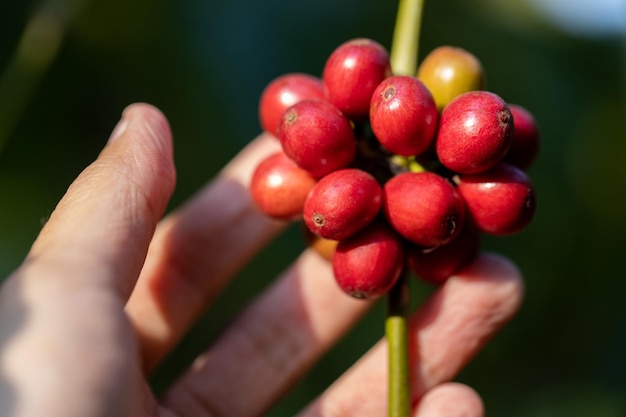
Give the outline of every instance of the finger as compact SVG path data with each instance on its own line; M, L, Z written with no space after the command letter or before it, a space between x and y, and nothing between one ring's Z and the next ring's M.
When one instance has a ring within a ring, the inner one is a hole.
M309 249L267 290L232 323L214 345L197 360L192 367L163 398L163 404L181 417L202 415L246 417L260 415L300 378L305 371L350 327L368 310L372 303L354 299L341 292L333 277L331 264Z
M272 220L257 210L249 194L248 185L253 172L262 158L280 149L280 145L276 139L267 134L256 139L229 163L216 178L181 208L167 216L158 226L149 248L146 263L126 309L133 322L140 339L140 344L146 372L152 370L177 343L233 275L272 238L284 228L285 223Z
M523 296L523 285L519 271L511 262L497 255L485 254L456 276L448 280L411 318L409 337L410 341L412 398L416 400L433 387L454 378L461 369L517 310ZM382 340L303 412L299 417L310 417L356 415L363 417L384 415L387 395L386 344Z
M125 300L129 295L143 263L148 245L158 220L162 215L175 184L175 173L172 156L171 134L165 117L155 108L145 104L136 104L128 107L106 146L96 160L77 177L59 203L34 244L21 269L35 269L43 273L48 283L59 280L65 285L75 281L79 284L98 285L111 290ZM19 274L23 276L41 276L41 274Z
M412 415L415 417L484 417L484 405L479 395L471 388L463 384L450 382L436 386L425 393L421 398Z

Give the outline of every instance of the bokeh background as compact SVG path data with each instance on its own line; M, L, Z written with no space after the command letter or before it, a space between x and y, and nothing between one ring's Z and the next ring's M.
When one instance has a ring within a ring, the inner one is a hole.
M626 415L626 279L624 268L626 225L626 8L625 0L464 0L426 1L420 56L441 44L459 45L478 55L487 71L488 88L507 100L529 107L542 127L542 154L530 171L539 195L537 217L530 227L515 237L486 240L485 249L502 252L516 261L525 275L527 294L521 312L458 377L482 394L489 416L567 416L622 417ZM319 75L328 54L340 43L354 37L372 37L389 48L397 3L371 0L265 1L67 0L21 1L0 4L0 278L18 266L41 226L73 178L96 156L127 103L144 100L160 107L170 119L175 138L178 185L170 207L180 204L214 175L218 169L259 132L256 103L263 88L272 78L287 72L299 71ZM262 289L303 247L298 228L292 226L237 276L222 298L211 310L213 320L204 317L155 376L154 387L160 391L216 334L240 306ZM379 306L267 415L290 416L312 399L382 335L383 310ZM418 300L431 290L418 284L414 288Z

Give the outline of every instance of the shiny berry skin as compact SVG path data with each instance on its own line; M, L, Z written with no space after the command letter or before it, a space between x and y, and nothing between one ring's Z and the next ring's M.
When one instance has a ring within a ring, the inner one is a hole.
M305 201L310 191L316 183L315 179L306 171L297 166L282 150L269 156L260 162L253 174L250 185L250 191L253 199L261 211L273 218L285 220L293 220L301 216Z
M525 228L533 219L536 209L536 197L534 188L529 178L524 171L510 164L502 163L489 171L471 175L462 175L458 181L457 189L466 204L468 217L477 228L485 233L502 236L515 234Z
M514 130L512 144L503 161L514 165L523 170L527 170L531 166L539 152L540 144L539 129L532 114L525 108L519 105L513 104L508 104L513 116L514 126Z
M280 119L285 110L294 104L305 99L316 98L322 99L324 97L323 84L321 79L304 73L290 73L278 77L272 81L266 86L261 95L259 105L259 117L262 129L267 132L276 135Z
M370 107L370 120L372 131L380 143L390 152L405 156L411 156L419 154L426 150L434 139L438 121L438 112L433 97L426 87L416 77L400 75L387 78L377 87L372 96Z
M349 165L355 157L357 143L350 121L332 104L324 100L308 99L291 106L283 115L279 127L279 136L284 152L302 168L311 173L314 177L319 178L331 172Z
M391 75L391 70L388 51L380 44L370 39L360 38L343 43L332 52L325 64L322 77L326 99L335 105L350 119L360 120L368 117L371 97L375 89L383 80Z
M481 63L473 54L461 48L449 46L441 46L431 51L423 60L418 68L417 77L422 81L432 94L439 110L459 95L469 91L482 90L485 86L484 71Z
M374 177L368 173L359 169L348 168L332 172L321 179L310 192L304 204L303 217L306 224L311 231L327 239L340 240L347 238L363 228L373 220L379 212L382 202L382 191L381 187Z
M407 172L392 177L383 187L383 212L388 221L397 232L411 242L426 248L431 248L444 244L454 238L461 230L465 216L465 207L454 186L442 177L434 173L428 172L417 173Z
M436 285L444 283L448 278L456 273L474 259L478 254L480 247L480 240L481 234L475 227L468 222L466 222L459 235L446 244L437 247L433 249L427 249L417 246L413 246L407 250L407 259L409 268L416 274L418 278L426 282Z
M442 164L453 171L465 174L477 173L488 169L501 162L511 145L513 138L513 117L507 104L497 95L491 92L483 91L473 91L460 95L450 102L443 110L441 114L439 128L436 140L436 152Z
M398 279L404 267L405 257L404 245L402 240L385 222L376 221L351 237L339 242L332 260L334 275L337 283L342 290L353 297L361 299L374 299L388 292Z

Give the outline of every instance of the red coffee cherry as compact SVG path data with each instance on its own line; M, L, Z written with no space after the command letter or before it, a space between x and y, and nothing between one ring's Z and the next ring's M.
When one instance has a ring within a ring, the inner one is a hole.
M504 162L514 165L523 170L527 170L531 166L539 152L540 144L539 129L532 114L525 108L519 105L513 104L509 104L514 123L514 130L512 143L511 147L504 158Z
M466 222L459 235L447 243L439 246L433 249L426 249L414 245L407 250L407 257L409 268L421 279L427 282L435 285L439 285L445 282L446 280L472 261L478 254L480 247L480 240L481 234L472 224Z
M381 187L372 175L359 169L349 168L332 172L324 177L313 187L304 204L304 221L311 231L327 239L340 240L347 238L363 228L373 220L379 212L382 202L382 191Z
M397 175L389 180L383 187L383 211L385 216L394 229L401 235L411 242L426 248L431 248L444 244L454 238L460 231L463 225L465 208L463 202L457 193L454 186L442 177L430 172L413 173L409 172Z
M438 112L433 97L426 87L416 77L408 76L392 76L383 81L373 93L370 108L370 120L372 131L380 143L390 152L405 156L411 156L419 154L426 150L433 140L437 128L438 118Z
M347 166L353 161L356 151L357 142L349 120L332 104L324 100L308 99L291 106L283 115L279 126L279 136L284 152L302 168L311 173L314 177L319 178L333 171Z
M510 110L506 103L496 94L485 91L471 91L458 96L445 107L442 112L436 142L436 151L441 163L453 171L466 174L477 173L488 169L501 162L511 145L513 137L513 118Z
M371 299L376 298L388 292L398 279L404 267L405 254L402 240L385 222L376 221L371 224L356 234L338 243L332 262L335 279L342 290L353 297L361 299Z
M370 39L360 38L346 42L334 50L326 62L322 76L326 99L335 105L349 118L355 120L365 119L368 115L372 94L380 82L391 75L391 69L387 50L380 44Z
M534 216L536 209L536 199L534 187L525 172L510 164L502 163L489 171L471 175L461 175L457 188L466 204L468 216L480 231L493 235L509 235L519 232L529 224Z
M290 73L278 77L269 83L262 92L259 104L259 117L261 126L263 130L277 136L278 125L281 117L287 108L305 99L315 98L322 99L324 96L322 79L311 75L300 73Z
M293 220L301 216L305 200L317 181L307 172L299 167L281 151L269 156L260 163L255 170L251 179L250 188L251 196L261 211L273 218L285 220Z

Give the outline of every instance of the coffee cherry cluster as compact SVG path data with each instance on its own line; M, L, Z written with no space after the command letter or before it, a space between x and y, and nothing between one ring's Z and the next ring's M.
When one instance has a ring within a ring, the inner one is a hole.
M534 216L536 203L535 191L526 171L536 157L539 147L539 133L533 117L524 107L508 103L495 93L485 90L483 69L478 59L466 50L446 46L435 49L423 60L416 75L393 75L387 49L371 39L354 39L341 45L328 57L321 77L298 73L286 74L272 81L262 93L259 108L261 127L280 141L282 150L261 162L254 173L251 184L252 197L262 211L274 218L286 220L302 219L309 244L331 260L336 281L345 292L357 298L374 298L387 293L407 267L422 279L435 284L443 282L478 254L481 233L501 236L515 234L528 225Z

